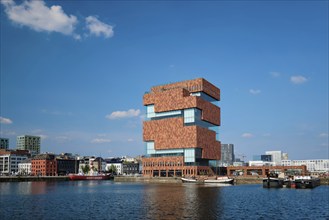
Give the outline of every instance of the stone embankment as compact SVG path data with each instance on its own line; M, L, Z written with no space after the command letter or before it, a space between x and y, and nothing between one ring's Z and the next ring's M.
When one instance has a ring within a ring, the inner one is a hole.
M22 182L39 181L68 181L69 179L69 177L67 176L0 176L0 182Z

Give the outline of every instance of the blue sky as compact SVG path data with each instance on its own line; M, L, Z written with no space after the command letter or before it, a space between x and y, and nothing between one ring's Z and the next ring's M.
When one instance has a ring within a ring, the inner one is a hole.
M244 155L249 159L268 150L281 150L288 153L290 159L328 159L328 1L37 1L23 1L1 0L1 54L0 135L10 139L10 148L16 148L16 135L40 135L42 139L42 152L66 152L107 157L128 155L133 156L145 154L142 138L142 123L145 112L142 102L143 94L155 85L203 77L221 89L221 114L222 124L219 130L219 138L222 143L234 143L237 156Z

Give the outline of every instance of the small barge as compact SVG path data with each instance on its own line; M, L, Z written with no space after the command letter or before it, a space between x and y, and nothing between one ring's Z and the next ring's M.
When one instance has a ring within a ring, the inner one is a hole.
M263 188L283 188L284 182L284 180L282 179L270 177L271 178L264 178L263 181Z
M295 182L295 188L298 189L304 189L309 188L311 189L316 187L320 185L320 179L316 177L306 176L297 176L299 177L295 177L294 184Z
M284 184L284 180L283 178L279 178L278 175L279 174L275 174L269 173L271 174L267 174L267 177L263 179L263 188L282 188Z

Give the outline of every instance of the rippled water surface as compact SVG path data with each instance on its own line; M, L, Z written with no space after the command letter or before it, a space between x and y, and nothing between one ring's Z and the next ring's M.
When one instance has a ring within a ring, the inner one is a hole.
M34 182L0 183L0 219L329 219L329 186L320 186L314 189L263 189L261 185L242 185L221 187L214 185L170 184L120 183L109 181L82 181L68 182Z

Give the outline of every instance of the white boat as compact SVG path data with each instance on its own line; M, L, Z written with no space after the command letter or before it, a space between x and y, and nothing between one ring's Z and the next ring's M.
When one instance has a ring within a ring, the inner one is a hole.
M198 181L196 179L182 178L181 177L182 182L187 183L195 183Z
M227 177L218 177L215 179L205 179L204 182L207 183L217 183L228 184L232 184L234 183L234 179Z
M234 179L226 177L217 177L214 179L199 179L185 178L181 178L182 182L185 183L210 183L215 184L213 183L220 184L232 184L234 183Z

